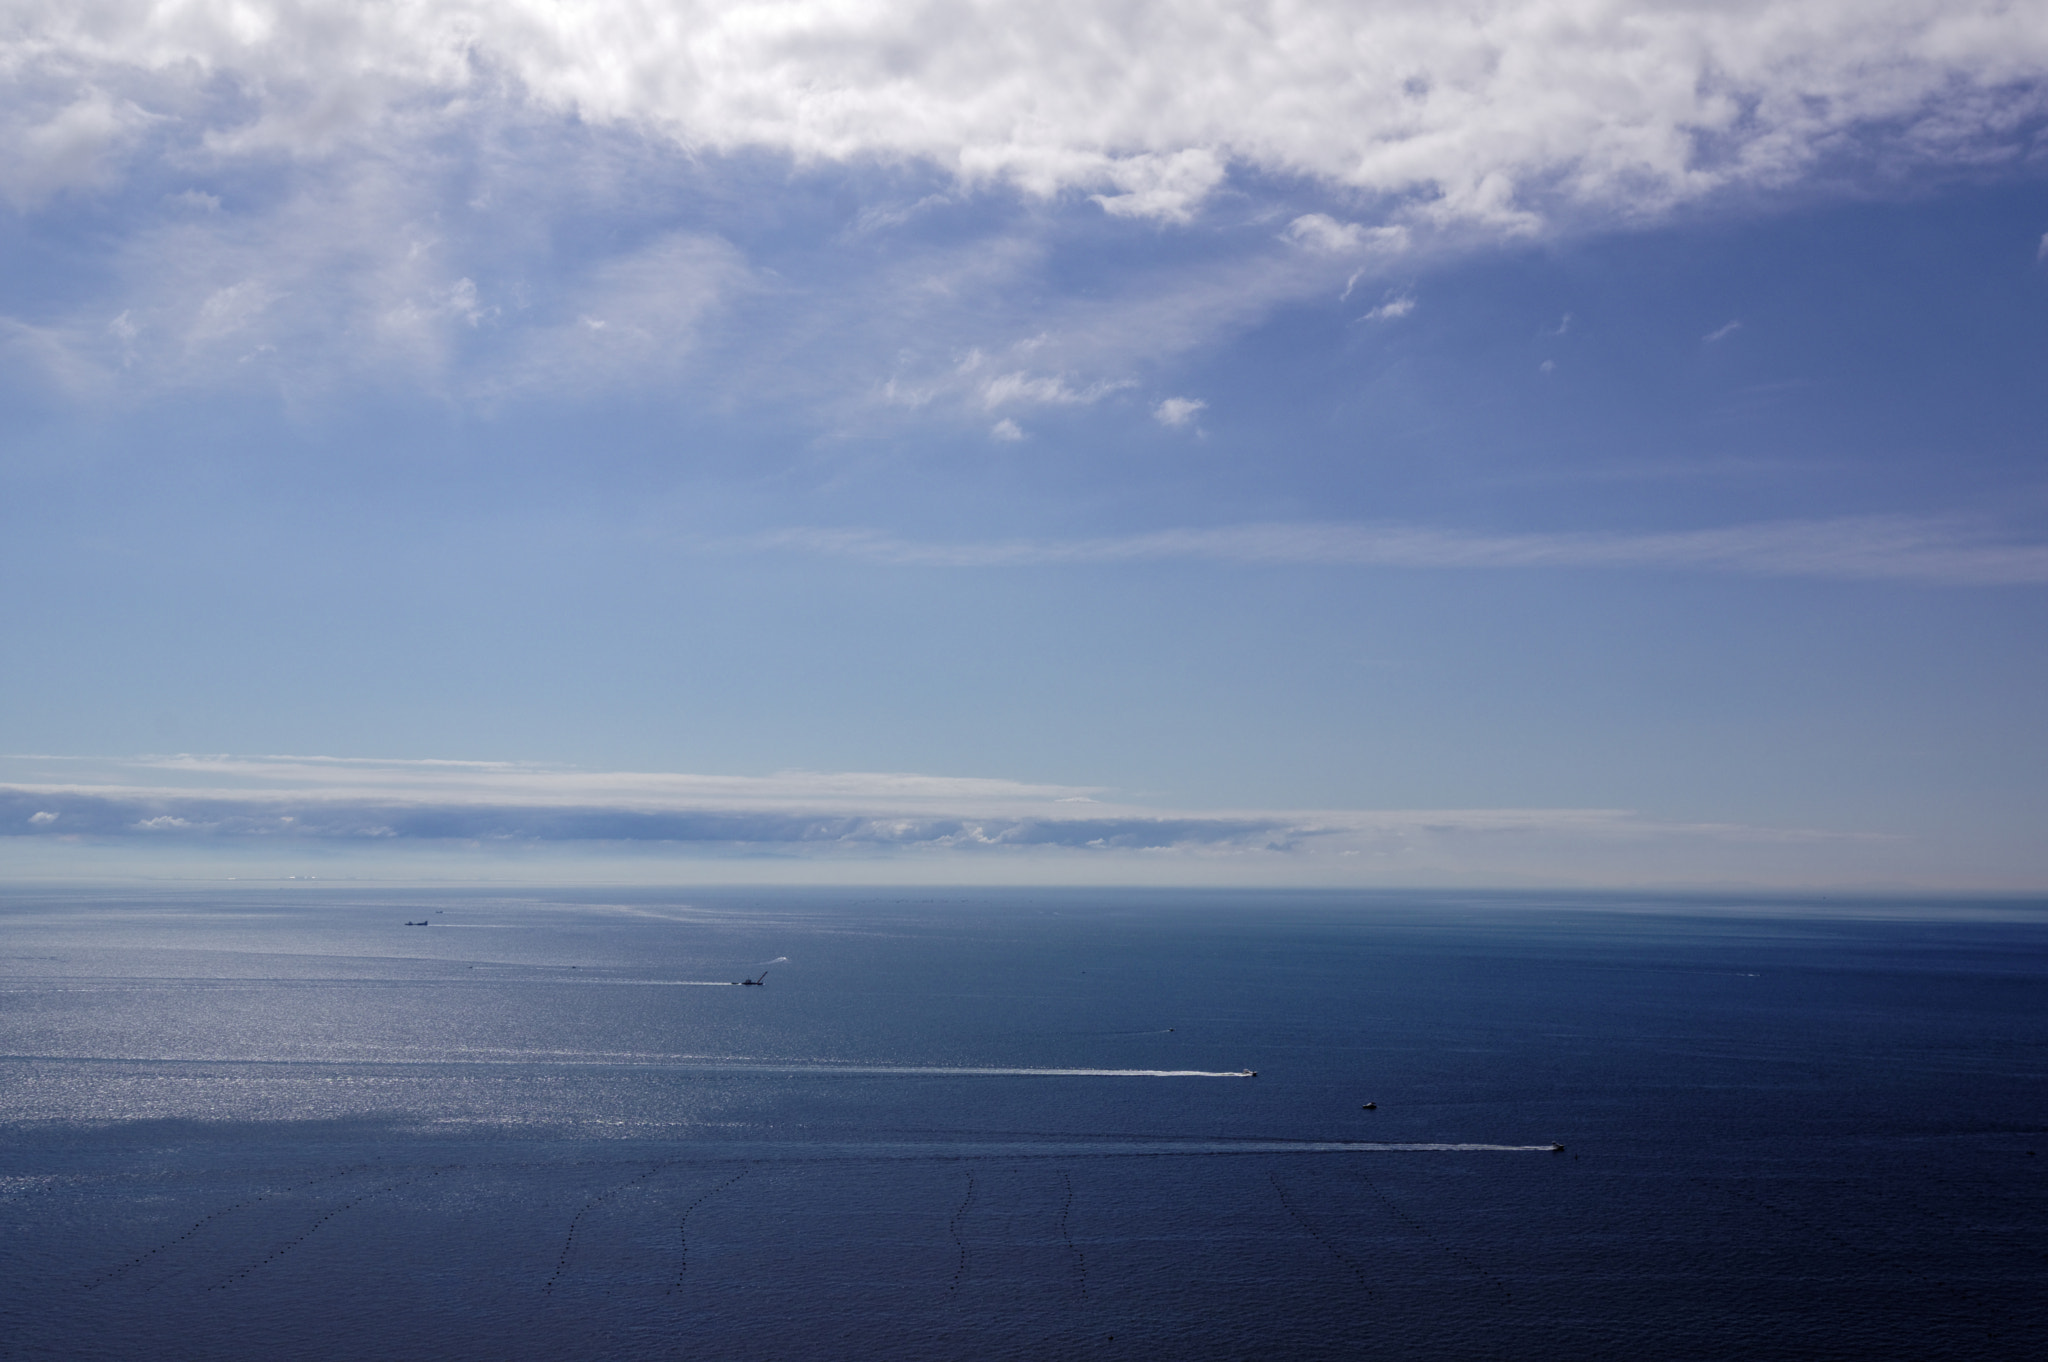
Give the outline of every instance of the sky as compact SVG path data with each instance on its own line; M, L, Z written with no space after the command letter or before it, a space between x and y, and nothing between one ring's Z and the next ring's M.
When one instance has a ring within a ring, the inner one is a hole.
M2048 878L2048 5L1917 0L1066 3L18 0L0 36L0 879L235 878L1189 884L2038 891Z

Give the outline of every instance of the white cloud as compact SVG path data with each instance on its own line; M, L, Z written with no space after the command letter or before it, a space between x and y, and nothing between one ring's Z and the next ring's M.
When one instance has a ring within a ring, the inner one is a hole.
M1193 211L1225 177L1224 163L1212 149L1197 147L1163 155L1147 154L1112 162L1105 173L1123 192L1111 195L1093 195L1093 199L1114 216L1163 219L1182 223L1193 217Z
M1355 223L1340 222L1326 214L1312 213L1295 218L1289 225L1284 234L1288 239L1311 248L1333 253L1355 250L1364 240L1364 230Z
M1178 397L1170 397L1160 402L1154 409L1153 417L1161 424L1171 428L1181 428L1190 425L1202 410L1206 409L1207 403L1203 400Z
M1281 235L1283 239L1315 252L1328 255L1355 255L1366 251L1389 254L1407 250L1411 241L1411 233L1404 225L1384 225L1368 228L1352 222L1342 222L1324 213L1309 213L1293 219ZM1345 297L1358 278L1355 272L1347 282Z
M798 304L749 323L760 354L722 353L719 361L785 402L794 383L888 398L895 408L1087 403L1122 375L1258 317L1277 300L1314 295L1412 248L1479 244L1515 232L1635 223L1707 195L1786 185L1832 155L1844 165L1975 162L2018 148L2042 105L2048 30L2025 5L1899 0L1877 8L1834 0L1682 6L1602 0L1292 0L1038 0L784 0L180 0L17 0L0 45L0 191L25 210L140 186L92 276L109 281L97 295L0 323L11 361L40 363L57 390L89 394L264 378L300 394L365 374L454 396L666 382L706 350L695 340L721 303L749 290ZM853 266L836 256L812 280L770 281L721 230L647 209L677 185L711 184L713 202L765 154L885 187L845 225L853 237L930 221L986 191L1003 224L971 242ZM1202 262L1135 269L1091 299L1045 286L1045 225L1103 212L1124 232L1199 222L1220 201L1242 220L1288 224ZM972 383L945 373L959 351L977 343L999 358ZM1061 352L1025 359L1011 336L1051 330Z
M1330 524L1270 524L1170 530L1086 540L1017 540L954 544L908 541L864 530L789 530L763 537L758 545L907 565L996 567L1191 559L1244 563L1456 569L1613 568L1716 571L1768 576L1855 580L1905 580L1962 586L2048 583L2048 545L2011 542L1956 521L1898 516L1776 522L1636 535L1544 533L1482 536L1419 527Z
M47 811L38 811L31 815L28 821L31 825L45 827L58 821L60 817L58 813Z
M0 101L0 191L20 209L37 208L65 190L96 188L118 177L117 155L152 118L130 100L116 98L86 81L73 86L72 97L59 108L37 107L38 101ZM18 63L0 56L0 74L9 73ZM0 52L11 58L10 44L0 44Z
M913 6L877 0L672 0L664 4L547 0L366 0L346 5L273 1L23 0L0 51L5 70L71 86L75 97L32 126L53 147L15 175L31 189L119 140L123 101L177 103L209 88L235 88L240 98L211 112L206 144L219 155L325 155L350 142L516 90L533 106L599 125L629 125L697 151L768 149L800 159L923 158L968 182L1005 179L1039 195L1082 189L1117 214L1183 219L1235 164L1378 195L1413 195L1428 217L1517 227L1548 208L1648 212L1734 184L1778 184L1859 133L1912 157L1951 157L2015 137L2013 111L2038 108L2048 35L2034 7L1986 0L1900 0L1878 7L1839 0L1743 0L1702 7L1592 0L1391 0L1387 3L1135 0L940 0Z
M2037 248L2037 260L2048 260L2048 233L2044 233Z
M1065 406L1090 405L1113 393L1134 386L1134 380L1102 380L1080 388L1071 387L1064 377L1056 375L1034 375L1023 372L1010 372L987 379L980 386L981 399L985 408L992 410L1005 405L1032 404Z
M1361 320L1390 320L1402 318L1410 314L1416 306L1416 300L1410 295L1402 294L1391 297L1377 307L1366 313Z
M1701 339L1708 344L1718 342L1732 335L1742 327L1742 322L1738 320L1732 320L1713 331L1704 335Z
M991 438L1003 442L1017 442L1025 439L1025 431L1011 418L1004 418L991 427L989 434Z

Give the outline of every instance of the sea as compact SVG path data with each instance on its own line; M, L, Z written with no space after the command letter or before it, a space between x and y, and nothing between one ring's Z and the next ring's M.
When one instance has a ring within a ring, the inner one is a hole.
M161 1359L1972 1359L2048 1357L2048 903L2021 900L1143 890L396 889L301 883L0 891L0 1358Z

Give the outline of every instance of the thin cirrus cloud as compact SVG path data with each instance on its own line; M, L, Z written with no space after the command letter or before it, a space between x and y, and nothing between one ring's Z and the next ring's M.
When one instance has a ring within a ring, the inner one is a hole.
M748 542L755 548L840 556L902 566L989 568L1196 560L1249 564L1464 569L1515 568L1623 568L1710 571L1781 577L1914 582L1956 586L2048 584L2048 545L2002 541L1955 521L1898 516L1779 522L1649 534L1531 533L1480 535L1417 527L1322 524L1267 524L1167 530L1092 539L955 542L915 541L869 530L801 529L777 531Z
M1041 234L1082 211L1134 235L1203 226L1226 201L1287 226L1230 247L1210 269L1239 300L1212 302L1192 330L1228 329L1266 306L1427 246L1642 221L1711 195L1788 186L1822 165L1990 164L2015 149L2044 103L2048 31L2028 6L1907 0L1877 8L1829 0L1675 6L1585 0L1347 3L936 0L929 4L490 0L26 2L0 38L0 193L30 217L123 200L123 219L94 230L89 282L0 324L9 351L84 398L121 388L373 379L479 398L668 383L721 307L754 305L782 285L743 225L662 217L645 204L693 187L703 203L745 199L749 157L841 177L860 203L857 236L897 230L978 194L1008 233ZM867 257L829 251L799 310L832 320L853 354L897 352L885 327L846 328L882 288ZM1037 325L1018 311L1046 282L1026 251L984 341L998 348ZM1030 370L1018 381L1085 394L1120 376L1113 354L1095 368ZM923 280L897 296L924 299L898 329L925 335L946 288ZM593 218L621 225L618 232L563 232Z

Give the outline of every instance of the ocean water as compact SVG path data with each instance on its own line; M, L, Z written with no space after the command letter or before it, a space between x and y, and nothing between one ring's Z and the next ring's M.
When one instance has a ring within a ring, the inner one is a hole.
M215 892L0 894L0 1358L1401 1358L2038 1358L2048 1326L2048 906L1169 892L389 892L286 885Z

